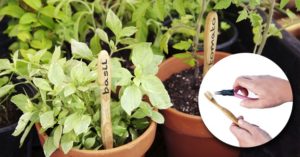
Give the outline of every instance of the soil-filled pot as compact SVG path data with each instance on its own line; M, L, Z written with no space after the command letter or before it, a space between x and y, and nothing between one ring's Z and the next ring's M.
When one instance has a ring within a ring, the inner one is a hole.
M149 127L145 130L145 132L136 139L124 145L110 149L106 150L81 150L73 148L70 150L68 154L64 154L62 150L60 148L54 152L51 156L52 157L144 157L145 154L152 144L154 140L156 131L157 124L154 122L152 122ZM47 137L48 136L44 133L39 133L39 131L41 128L40 124L35 124L38 133L41 144L43 145Z
M208 130L204 124L200 116L191 115L179 111L173 108L171 108L163 111L162 112L165 118L165 123L163 129L167 150L168 157L212 157L216 156L225 157L237 157L239 154L239 150L236 148L225 144L214 137ZM178 73L182 71L191 68L181 60L173 57L171 57L165 61L160 65L158 74L156 75L163 81L164 81L174 74ZM229 55L228 53L221 52L217 52L215 58L216 62ZM199 60L200 64L204 64L202 60Z

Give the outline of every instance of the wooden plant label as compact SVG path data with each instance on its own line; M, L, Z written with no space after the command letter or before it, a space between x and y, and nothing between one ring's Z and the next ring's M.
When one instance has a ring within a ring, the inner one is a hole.
M102 139L105 149L108 149L113 148L113 137L112 130L111 113L110 109L111 93L111 72L110 57L106 50L102 50L98 56L98 80L100 85L101 93L101 129Z
M203 77L207 72L211 67L212 67L214 63L214 59L217 42L218 32L218 16L216 12L210 12L207 16L204 31L204 60Z

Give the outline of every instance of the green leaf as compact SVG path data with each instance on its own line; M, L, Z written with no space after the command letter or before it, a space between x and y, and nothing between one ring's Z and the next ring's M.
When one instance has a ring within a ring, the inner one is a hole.
M280 0L280 9L282 9L288 4L289 0Z
M136 129L130 128L129 127L129 131L131 136L131 140L135 140L138 136L138 133Z
M32 122L28 125L30 126L27 126L23 134L22 135L21 139L20 140L20 146L21 148L23 144L30 131L32 128L32 126L36 123ZM33 116L34 118L34 115Z
M64 81L66 77L64 73L63 69L59 63L57 62L53 62L52 64L51 62L48 73L48 77L49 81L55 85L61 85Z
M0 98L6 95L13 89L14 89L14 85L6 85L0 88Z
M151 47L151 43L141 43L134 45L132 52L132 61L135 66L139 65L143 67L149 66L153 58L153 53Z
M62 136L61 141L61 146L64 153L65 154L66 154L72 149L73 145L72 132L71 133L65 134Z
M251 13L250 16L250 21L252 25L252 27L257 27L262 25L263 20L261 16L259 14L255 13Z
M181 16L185 15L184 0L174 0L173 2L173 6L174 8L179 14Z
M136 31L137 33L137 28L132 26L128 26L130 27L126 27L122 29L120 37L128 37L132 36Z
M295 0L295 4L298 12L300 9L300 1L299 0Z
M145 76L147 77L143 77L142 80L141 79L143 89L149 97L151 104L159 109L164 109L168 108L172 106L169 95L168 94L161 81L155 76Z
M168 54L168 44L171 37L171 35L169 31L168 31L162 36L160 44L160 50L166 52L164 53Z
M89 137L91 138L87 138L84 142L84 146L86 149L90 149L94 146L96 141L96 137Z
M53 152L54 154L54 151L58 148L54 145L54 141L53 137L51 137L49 136L46 140L43 146L44 153L46 157L50 157Z
M53 54L51 59L51 63L58 62L59 59L61 55L61 51L60 47L58 47L56 46Z
M249 0L249 1L250 8L254 8L253 9L260 4L260 0Z
M47 111L47 112L40 114L40 122L43 129L47 130L49 128L53 127L54 123L55 125L54 116L54 112L52 111Z
M136 10L134 10L132 17L132 21L138 22L139 21L142 19L144 19L145 15L147 10L150 5L149 1L142 1L144 2L140 3L139 8L138 6Z
M64 123L63 133L67 133L73 130L76 125L80 119L80 115L78 113L74 113L70 115L66 118L66 119Z
M86 43L79 42L73 39L71 39L71 50L74 58L80 58L90 60L94 59L93 58L93 54L91 50L89 48Z
M76 91L76 87L72 84L68 84L64 89L64 96L67 97L75 93Z
M297 15L292 11L288 9L286 11L287 16L291 19L293 19L297 17Z
M269 35L274 36L278 36L276 37L282 38L282 35L280 31L275 25L276 24L271 24L269 30Z
M57 147L58 149L61 138L62 134L62 127L63 126L59 125L56 127L55 128L53 136L53 142L55 146L56 147Z
M82 85L86 83L86 81L90 78L88 78L90 75L90 71L87 65L83 62L78 62L78 64L74 66L71 70L71 77L74 82L80 85Z
M142 96L142 94L140 90L137 86L133 85L131 86L126 87L120 101L121 103L121 105L125 112L129 115L131 115L131 112L139 106L141 102Z
M23 0L23 2L24 2L33 9L35 10L39 10L42 6L42 1L40 0Z
M173 44L173 48L180 50L187 50L191 47L192 43L189 41L180 41L180 42L175 44L174 46Z
M1 77L0 80L0 87L1 87L6 84L8 83L9 79L6 75L5 77Z
M165 6L166 6L166 5L164 1L165 0L157 0L154 2L153 11L154 12L151 12L153 15L161 21L163 21L165 17L166 13L167 14Z
M23 114L20 118L18 122L18 124L15 130L12 135L15 136L19 136L24 130L31 118L33 114L34 113L28 112L27 112Z
M103 30L99 28L96 29L96 33L100 38L100 39L106 43L109 43L109 41L107 33Z
M146 77L143 77L141 81L142 81L142 86L145 91L154 93L158 92L161 93L159 92L164 92L165 89L163 84L160 79L159 79L155 76L150 76Z
M80 117L80 120L79 120L74 128L75 134L78 135L79 135L88 131L89 126L91 122L91 117L87 115L84 115Z
M142 119L137 119L132 121L132 123L136 129L145 129L149 126L149 122L148 118L144 118Z
M246 9L242 9L244 10L239 11L239 15L236 21L237 22L239 22L243 20L247 19L248 15L248 13Z
M230 24L229 24L226 22L222 21L220 25L221 29L224 31L225 31L231 28Z
M29 24L37 22L37 19L35 14L31 13L25 13L20 19L19 23L22 24Z
M252 31L254 35L253 38L253 40L256 45L259 45L261 43L262 39L262 31L260 26L255 26L257 27L253 27Z
M228 8L231 4L231 1L233 0L222 0L218 1L216 5L215 4L214 9L224 9Z
M5 7L0 9L0 16L3 15L7 15L12 17L19 18L25 13L24 10L17 5L15 4L10 4L6 6Z
M142 101L139 108L134 113L132 116L133 117L139 119L146 117L146 116L151 117L152 115L152 110L153 110L147 102Z
M109 8L106 19L106 24L109 29L117 36L118 39L122 31L122 23L121 21L115 13L110 9Z
M184 53L180 53L173 55L175 58L184 59L193 59L192 53L186 52Z
M21 41L26 42L30 41L32 38L32 34L31 36L30 32L24 31L22 31L18 33L17 36Z
M11 70L12 68L12 66L9 60L7 59L0 59L0 71L5 70Z
M17 95L16 95L11 98L11 102L12 102L24 113L28 112L32 112L34 109L34 107L32 103L28 97L23 94L19 94Z
M164 118L162 114L157 111L153 111L152 114L151 119L157 123L159 124L163 124L164 122Z
M147 22L145 18L140 18L137 22L136 20L136 25L137 31L135 35L135 39L138 41L142 42L146 42L147 41L148 33L149 32Z
M143 109L138 108L132 115L133 119L134 118L140 119L143 118L147 116L142 110Z
M95 34L90 41L90 44L91 50L95 55L99 53L101 49L100 40L99 36L96 34Z
M40 15L38 19L41 24L46 27L50 29L51 30L53 30L55 26L55 24L52 18L47 16L41 15Z
M33 78L33 82L36 86L42 90L47 91L51 91L52 89L49 84L45 79L39 78Z

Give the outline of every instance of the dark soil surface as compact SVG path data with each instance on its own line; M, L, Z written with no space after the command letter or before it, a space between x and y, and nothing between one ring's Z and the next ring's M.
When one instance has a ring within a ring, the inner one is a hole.
M9 101L10 99L7 100L3 102L5 103L1 104L0 105L0 128L10 125L17 122L21 114L21 111L16 108L16 106Z
M172 102L174 106L173 107L178 110L182 112L194 115L200 115L198 105L198 96L200 85L202 81L202 77L201 76L203 67L199 67L200 69L200 77L196 80L194 74L195 69L194 68L185 70L179 73L175 74L173 74L170 78L165 81L164 82L165 87L169 94Z

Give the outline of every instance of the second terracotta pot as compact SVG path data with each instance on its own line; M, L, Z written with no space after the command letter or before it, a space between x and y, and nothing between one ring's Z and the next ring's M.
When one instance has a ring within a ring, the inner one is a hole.
M173 108L169 108L171 109L163 110L162 112L165 118L165 123L163 129L167 150L168 157L211 157L215 156L230 157L239 157L239 152L238 148L233 147L223 143L214 137L208 130L204 124L200 116L190 115L179 111ZM163 82L167 79L172 75L180 72L189 68L191 68L180 59L172 57L165 61L161 64L157 75ZM229 55L228 53L221 52L217 52L215 58L215 62L216 62ZM198 60L200 61L200 65L203 64L203 60Z
M154 122L152 122L146 131L136 139L126 144L112 149L104 150L81 150L74 148L71 149L68 154L64 154L61 148L57 149L51 156L52 157L144 157L148 149L149 149L153 142L155 137L157 124ZM48 136L44 133L38 133L39 138L42 145L43 145L47 137ZM39 131L41 128L40 124L36 124L36 129Z

